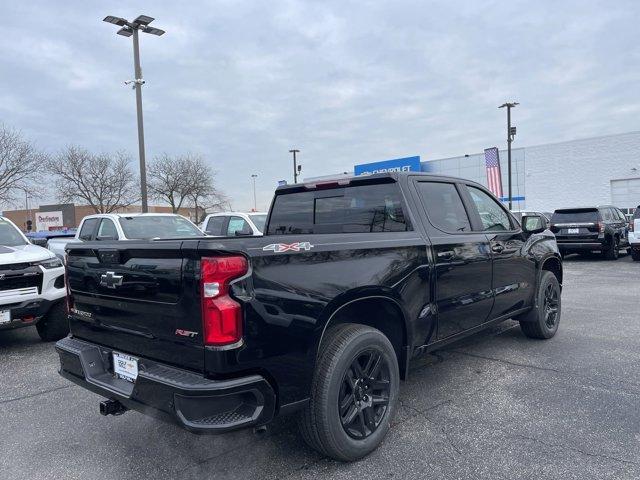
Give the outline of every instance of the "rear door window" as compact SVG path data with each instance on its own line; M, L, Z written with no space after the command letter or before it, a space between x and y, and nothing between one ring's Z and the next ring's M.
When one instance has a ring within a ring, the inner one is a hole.
M512 227L509 215L503 207L493 198L485 192L475 187L468 186L468 190L472 200L476 207L483 227L483 231L510 231Z
M223 228L226 218L225 216L216 216L209 219L205 228L206 233L217 236L223 236Z
M417 182L417 187L419 195L431 224L438 229L448 233L454 233L467 232L471 231L470 221L461 198L457 189L453 183L435 182Z
M638 206L635 211L633 215L633 219L640 219L640 206Z
M399 187L396 183L364 185L322 190L276 195L269 221L268 235L319 233L351 233L374 232L391 232L412 230L410 224L404 213Z
M227 229L227 236L235 236L237 231L243 234L252 234L252 230L248 223L242 217L234 216L230 216Z
M100 220L99 218L91 218L85 220L82 225L79 235L78 239L85 241L90 241L97 225Z
M118 240L118 234L117 230L113 221L107 218L103 218L100 224L97 235L97 240Z

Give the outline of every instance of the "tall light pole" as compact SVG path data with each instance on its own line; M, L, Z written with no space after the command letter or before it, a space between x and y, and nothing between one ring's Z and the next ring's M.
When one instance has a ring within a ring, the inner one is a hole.
M121 17L109 16L105 17L103 21L122 27L117 32L117 34L127 37L133 36L134 73L135 79L125 84L133 83L133 87L136 92L136 101L140 170L142 212L148 212L146 169L144 138L142 103L141 88L144 83L140 64L139 43L139 31L158 36L164 35L165 31L148 25L155 19L145 15L141 15L131 22Z
M294 179L294 183L297 184L297 178L301 170L301 165L297 165L297 159L296 154L300 152L300 150L296 149L292 149L288 151L293 154L293 159Z
M257 174L252 174L251 177L253 181L253 187L254 205L254 211L257 211L256 183Z
M513 209L512 208L512 172L511 149L511 144L516 134L516 127L511 127L511 115L510 110L520 103L516 102L506 102L497 108L507 108L507 131L508 153L508 196L509 210Z

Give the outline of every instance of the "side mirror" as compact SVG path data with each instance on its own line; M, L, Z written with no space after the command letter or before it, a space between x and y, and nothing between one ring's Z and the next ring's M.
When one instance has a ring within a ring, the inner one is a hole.
M100 237L96 237L96 240L101 241L116 241L119 239L115 236L102 236Z
M530 234L539 233L543 232L547 227L545 219L539 215L531 215L527 216L522 216L522 228L523 232Z
M237 230L234 232L235 236L249 236L253 235L253 233L250 228L246 228L248 229Z

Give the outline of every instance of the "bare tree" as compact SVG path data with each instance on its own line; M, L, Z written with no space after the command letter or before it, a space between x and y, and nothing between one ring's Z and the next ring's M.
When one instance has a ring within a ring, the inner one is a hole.
M0 123L0 202L6 203L15 201L27 192L31 196L38 191L33 186L39 175L43 164L47 158L45 154L37 150L31 143L24 139L20 132Z
M177 213L178 211L188 199L192 189L192 184L190 168L189 156L184 156L172 157L165 153L153 159L148 168L147 176L149 193L155 199L167 202L171 206L173 213Z
M54 159L48 160L47 165L47 170L56 177L55 183L59 200L63 202L73 202L78 201L90 205L96 213L108 213L113 212L120 208L130 205L138 199L136 191L136 178L132 171L129 157L120 152L113 154L94 154L83 148L76 146L69 146Z
M187 206L195 207L198 222L206 208L220 208L229 203L227 199L215 186L215 173L201 156L192 154L181 155L174 157L164 154L155 158L148 169L149 189L151 196L158 200L166 201L172 208L173 213L177 213L180 208Z
M197 222L204 220L207 210L215 212L231 209L229 200L224 193L217 189L215 185L215 178L216 174L209 165L205 163L201 157L197 156L191 157L189 163L190 175L193 180L191 192L189 195L189 204L195 208Z

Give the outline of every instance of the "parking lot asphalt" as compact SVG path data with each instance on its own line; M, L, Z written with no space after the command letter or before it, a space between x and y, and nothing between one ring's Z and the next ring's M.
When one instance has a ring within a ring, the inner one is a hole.
M420 359L413 363L409 379L401 385L401 408L383 445L367 458L349 465L322 458L303 443L291 418L279 420L262 436L246 430L221 436L198 436L132 411L118 417L103 417L98 414L99 397L66 381L57 374L58 359L52 343L41 343L33 328L0 333L0 478L39 479L207 478L268 479L350 479L354 478L515 479L639 479L640 471L640 264L625 256L616 262L573 256L566 258L561 325L553 340L536 341L525 338L512 320Z

